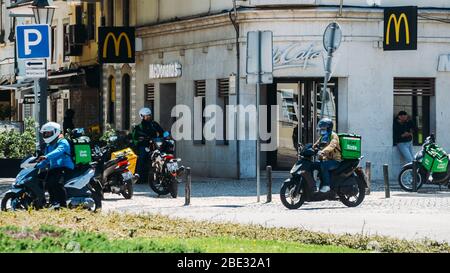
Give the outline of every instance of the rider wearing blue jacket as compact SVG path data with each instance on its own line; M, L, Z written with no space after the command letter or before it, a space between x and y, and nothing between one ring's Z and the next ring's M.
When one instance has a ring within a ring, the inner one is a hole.
M64 183L66 179L75 168L74 163L71 157L71 148L69 142L63 137L60 124L51 122L44 125L40 131L46 144L45 155L40 157L37 168L44 168L48 166L49 170L47 174L47 185L50 198L50 203L54 206L66 207L66 193L64 187Z

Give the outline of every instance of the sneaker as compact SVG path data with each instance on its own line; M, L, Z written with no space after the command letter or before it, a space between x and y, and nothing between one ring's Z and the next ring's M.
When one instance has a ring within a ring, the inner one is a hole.
M53 204L49 207L49 210L60 210L61 209L61 205L57 203Z
M325 186L321 188L320 192L323 193L327 193L331 191L331 188L329 186Z

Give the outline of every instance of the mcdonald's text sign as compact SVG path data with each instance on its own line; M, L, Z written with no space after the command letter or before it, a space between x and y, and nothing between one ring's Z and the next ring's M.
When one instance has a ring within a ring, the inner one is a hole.
M100 27L98 32L99 37L98 41L99 45L99 63L135 63L135 28L131 27Z
M418 14L416 6L407 6L403 7L392 7L384 9L384 51L403 50L417 50L417 16Z

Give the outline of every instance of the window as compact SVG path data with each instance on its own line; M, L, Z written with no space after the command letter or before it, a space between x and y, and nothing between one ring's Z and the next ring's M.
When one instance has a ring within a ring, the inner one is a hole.
M108 118L107 116L108 123L112 125L115 124L115 109L116 89L116 82L114 77L112 76L111 75L108 81L109 98L108 103Z
M108 26L114 26L114 11L115 13L114 4L114 0L109 0L108 3Z
M227 78L225 79L221 79L217 80L217 88L218 94L217 92L218 97L217 104L222 108L223 112L223 120L222 122L223 126L221 140L217 140L215 144L222 145L228 145L229 143L227 139L227 122L228 122L227 118L228 116L227 107L229 104L229 90L230 92L229 79ZM218 120L216 124L216 126L220 124Z
M64 24L63 27L64 47L64 62L69 62L70 60L70 56L65 54L67 53L71 50L69 50L70 45L69 30L69 24Z
M75 14L76 22L77 25L82 24L82 20L83 10L81 5L77 5L79 6L76 6L75 10Z
M130 112L131 104L131 85L130 76L127 74L125 74L122 79L122 119L123 117L122 125L122 129L125 130L130 130L131 111Z
M194 144L202 144L202 145L206 144L206 140L205 138L203 129L205 125L206 121L206 120L203 114L206 106L206 81L204 80L196 80L198 81L194 81L194 87L195 95L194 93L195 98L201 98L201 103L202 103L201 107L202 119L201 130L202 128L202 140L195 140L194 138ZM195 116L194 118L194 123L195 121Z
M51 36L52 42L51 41L52 47L52 49L51 54L52 52L51 58L51 62L52 64L56 64L57 60L57 40L58 42L57 35L57 30L56 26L53 26L52 29L52 38Z
M87 28L88 34L87 32L88 40L95 40L96 36L96 3L88 3L87 10Z
M145 106L149 107L154 111L155 93L155 84L153 83L149 83L151 84L146 84L144 85L145 95L145 102L146 100Z
M4 4L3 0L0 0L0 43L5 43L5 24L8 17L3 15L7 14L4 9L5 7L5 2Z
M413 144L418 146L423 144L425 139L431 134L430 105L431 98L435 95L435 78L394 78L394 112L396 115L401 111L406 111L410 117L417 129L418 130L414 134Z
M128 0L123 0L123 9L122 7L123 13L123 26L130 26L130 1Z

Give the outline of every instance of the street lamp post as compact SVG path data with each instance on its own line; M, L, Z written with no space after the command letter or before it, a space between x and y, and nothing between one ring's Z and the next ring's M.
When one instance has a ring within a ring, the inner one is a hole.
M32 4L32 9L36 24L45 24L51 26L53 19L55 11L55 7L49 5L48 0L35 0ZM48 76L35 80L35 94L40 93L40 101L39 108L40 106L39 119L39 129L46 123L47 119L47 108L48 86ZM47 73L47 59L45 59L45 68ZM40 143L42 143L42 139L38 137Z

